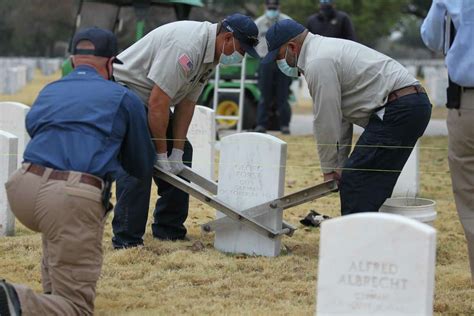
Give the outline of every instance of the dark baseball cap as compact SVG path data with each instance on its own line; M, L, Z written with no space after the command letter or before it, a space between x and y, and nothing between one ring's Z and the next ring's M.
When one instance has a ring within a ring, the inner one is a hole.
M274 7L278 7L279 5L279 0L266 0L265 3L266 6Z
M92 55L102 57L108 57L106 58L116 57L118 53L118 48L116 36L110 31L95 27L83 29L76 33L73 38L71 51L72 55ZM92 42L95 48L93 49L78 49L77 46L78 42L85 40ZM123 64L119 59L115 58L113 61L114 63Z
M253 57L258 59L260 58L258 54L255 49L258 43L258 29L256 25L252 19L248 16L240 14L234 14L225 18L222 22L223 28L230 32L232 32L234 37L239 41L240 45L244 50L247 53Z
M292 39L306 30L305 27L291 19L287 19L275 23L274 25L269 28L266 35L266 39L268 47L268 53L261 62L265 64L275 61L276 57L281 46L282 46Z

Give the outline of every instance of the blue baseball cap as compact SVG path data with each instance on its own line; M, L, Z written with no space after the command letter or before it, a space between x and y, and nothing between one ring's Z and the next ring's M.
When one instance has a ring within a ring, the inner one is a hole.
M71 51L72 55L90 55L109 58L117 56L118 52L118 48L116 36L110 31L96 27L82 29L75 34L72 41ZM77 46L78 42L85 40L92 42L95 48L93 49L78 49ZM118 58L114 58L113 63L123 64Z
M305 27L291 19L287 19L278 22L271 26L267 32L266 37L268 48L268 53L261 62L265 64L275 61L276 57L281 46L282 46L289 41L306 30Z
M333 2L333 0L320 0L320 4L332 4Z
M252 19L248 16L240 14L234 14L225 18L222 22L222 27L228 31L233 33L233 35L239 42L244 51L253 57L258 59L260 58L258 54L255 49L258 43L258 29L256 25Z

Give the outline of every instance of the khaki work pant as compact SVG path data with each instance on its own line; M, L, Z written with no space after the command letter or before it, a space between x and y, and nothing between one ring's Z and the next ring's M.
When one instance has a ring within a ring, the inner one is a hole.
M100 275L103 255L101 246L105 219L105 212L101 202L101 190L93 186L79 182L81 174L76 172L71 172L67 181L55 180L47 180L52 169L47 169L42 177L26 171L30 164L26 163L12 175L5 185L9 202L13 212L20 222L30 229L42 233L43 248L42 271L42 282L44 294L37 294L25 286L13 284L19 297L23 315L92 315L94 310L94 301L96 293L96 284Z
M474 126L474 90L467 90L462 94L461 103L461 108L458 110L453 109L449 110L447 122L449 137L449 150L448 155L452 181L453 190L457 211L464 230L467 241L472 280L474 281Z

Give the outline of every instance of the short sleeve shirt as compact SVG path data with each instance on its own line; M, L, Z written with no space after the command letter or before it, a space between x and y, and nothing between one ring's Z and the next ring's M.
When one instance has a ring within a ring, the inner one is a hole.
M120 54L118 58L123 61L123 65L114 64L114 76L117 81L124 84L138 94L142 101L147 104L154 85L159 86L171 99L171 104L176 105L185 99L196 102L202 91L215 66L214 60L217 25L206 22L180 21L160 26Z

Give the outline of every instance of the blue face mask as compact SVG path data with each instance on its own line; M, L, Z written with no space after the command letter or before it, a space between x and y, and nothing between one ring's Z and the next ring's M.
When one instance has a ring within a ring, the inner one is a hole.
M274 20L278 18L279 14L279 10L273 9L267 9L265 13L266 17L272 20Z
M284 59L278 60L276 62L278 67L282 73L290 77L298 78L298 69L295 65L295 67L291 67L287 62L286 59L288 52L288 47L287 47ZM295 59L295 63L297 64L297 56Z
M235 41L233 38L234 52L230 55L225 55L224 51L224 47L225 43L224 42L223 47L219 62L222 65L232 65L239 64L243 61L244 57L243 55L238 52L235 48Z

